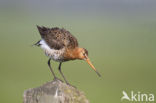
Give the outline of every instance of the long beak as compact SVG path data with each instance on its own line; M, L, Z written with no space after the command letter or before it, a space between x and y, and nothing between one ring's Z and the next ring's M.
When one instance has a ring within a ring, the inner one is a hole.
M86 61L97 74L100 78L101 76L97 70L95 68L89 59L88 57L86 60L85 58Z

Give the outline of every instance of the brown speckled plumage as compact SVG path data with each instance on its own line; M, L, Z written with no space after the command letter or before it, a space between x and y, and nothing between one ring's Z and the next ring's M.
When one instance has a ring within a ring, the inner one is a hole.
M65 47L67 48L74 49L76 47L78 47L78 43L76 38L68 31L63 28L61 29L57 27L53 28L51 28L41 27L37 26L38 29L42 38L44 39L51 49L55 49L57 50L61 49Z

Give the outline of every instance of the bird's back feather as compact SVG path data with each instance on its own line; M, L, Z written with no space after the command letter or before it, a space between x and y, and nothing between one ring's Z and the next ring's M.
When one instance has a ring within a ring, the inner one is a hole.
M78 43L76 38L68 31L62 28L63 29L61 29L57 27L53 28L49 28L37 26L37 27L42 38L43 39L45 40L48 45L51 49L55 49L58 50L63 48L66 47L69 49L70 47L70 49L74 49L74 48L78 47Z

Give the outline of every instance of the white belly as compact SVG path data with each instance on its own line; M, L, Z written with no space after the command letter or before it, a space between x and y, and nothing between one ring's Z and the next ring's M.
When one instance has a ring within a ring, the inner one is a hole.
M56 50L53 49L49 50L45 50L45 54L52 59L56 61L62 61L63 59L63 54L62 50Z
M44 50L46 55L52 59L56 61L63 61L63 54L65 50L63 49L58 50L52 49L50 48L44 40L41 40L40 43L41 44L40 47Z

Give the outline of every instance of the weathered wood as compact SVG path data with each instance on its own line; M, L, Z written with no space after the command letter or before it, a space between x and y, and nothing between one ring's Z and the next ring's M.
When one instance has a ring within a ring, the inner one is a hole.
M73 87L68 85L57 79L57 80L52 81L42 85L42 86L36 88L30 89L24 91L24 103L89 103L89 102L82 91L80 91L77 89Z

